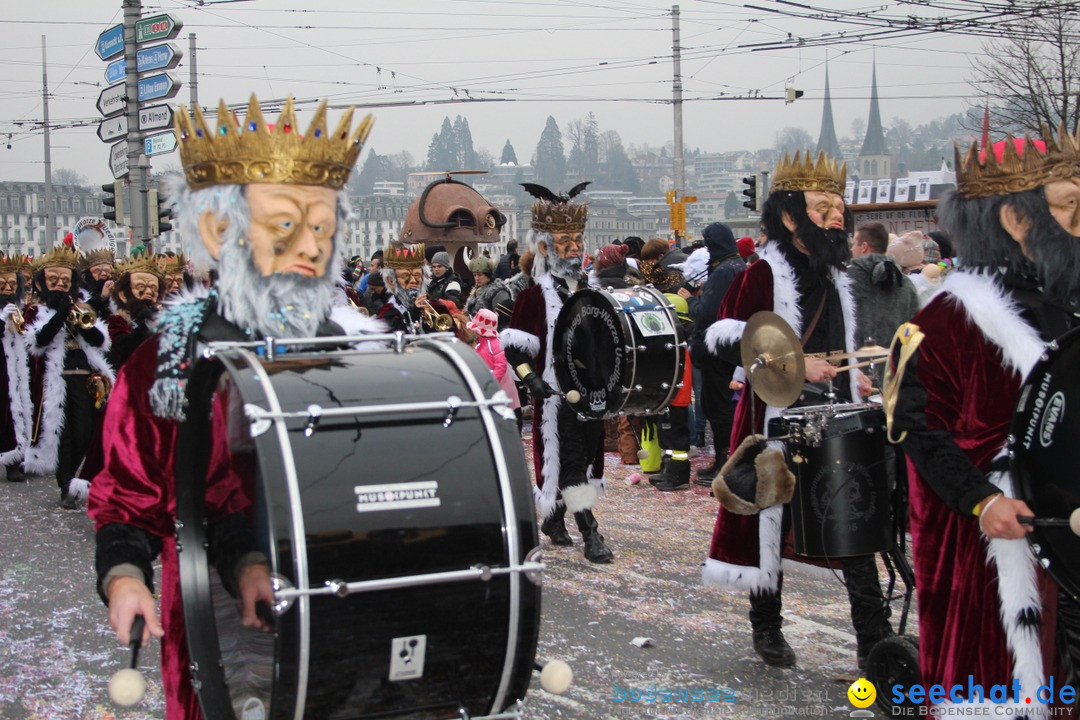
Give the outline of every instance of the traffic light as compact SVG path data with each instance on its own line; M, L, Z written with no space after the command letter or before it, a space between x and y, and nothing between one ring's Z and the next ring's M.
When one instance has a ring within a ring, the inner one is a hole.
M152 188L148 190L147 199L148 203L149 233L150 237L156 237L165 232L171 231L173 227L170 221L173 217L172 212L168 205L165 195Z
M102 189L106 194L102 201L103 206L114 209L106 209L103 213L103 217L120 225L124 224L124 207L123 203L124 185L123 180L117 180L112 183L101 185Z
M742 178L742 183L748 186L741 192L745 199L742 205L749 210L756 212L760 210L760 206L758 200L758 175L751 176Z

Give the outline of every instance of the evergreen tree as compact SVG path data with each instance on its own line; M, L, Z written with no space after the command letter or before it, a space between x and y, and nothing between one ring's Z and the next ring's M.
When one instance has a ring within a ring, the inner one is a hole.
M537 146L534 163L536 182L552 189L556 190L562 186L566 177L566 159L563 146L561 133L553 116L549 116Z
M725 218L732 218L737 216L740 211L740 203L737 195L733 192L729 192L725 202L724 213Z
M463 116L458 115L455 119L452 128L451 150L455 159L454 167L449 167L446 169L476 169L477 159L468 122Z
M390 158L386 156L379 156L372 147L359 173L354 174L348 184L349 194L362 196L372 194L374 182L391 179L388 175L392 172Z
M458 169L457 164L457 154L455 149L454 130L449 117L445 117L439 132L434 135L429 146L425 169L429 171L442 171Z
M596 174L592 176L602 180L604 186L613 189L625 191L637 194L641 191L641 184L637 172L623 146L619 134L615 131L608 131L597 137L596 142L598 154L598 166Z
M598 177L600 170L600 143L598 122L594 114L590 111L585 120L581 140L581 154L582 158L581 171L583 181ZM620 138L618 148L622 149Z
M515 151L508 138L502 151L500 163L503 164L510 163L519 164Z

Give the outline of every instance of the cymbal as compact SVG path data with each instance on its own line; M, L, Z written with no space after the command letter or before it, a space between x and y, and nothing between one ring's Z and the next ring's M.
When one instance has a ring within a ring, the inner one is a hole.
M754 314L747 322L740 346L741 359L751 383L754 393L770 406L787 407L797 400L802 391L805 380L805 359L799 340L790 326L777 314L765 310Z

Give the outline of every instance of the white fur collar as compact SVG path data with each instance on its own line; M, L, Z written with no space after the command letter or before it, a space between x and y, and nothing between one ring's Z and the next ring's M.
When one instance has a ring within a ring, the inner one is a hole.
M992 274L970 271L958 270L948 274L941 286L941 291L948 294L947 298L961 307L969 319L989 341L1000 349L1005 365L1026 378L1046 347L1037 330L1021 317L1019 306L1009 295L1002 284Z

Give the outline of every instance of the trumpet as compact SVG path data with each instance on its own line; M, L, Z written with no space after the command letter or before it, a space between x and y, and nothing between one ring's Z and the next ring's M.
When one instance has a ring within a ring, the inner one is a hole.
M83 329L89 329L93 326L97 316L95 311L89 305L82 303L77 303L71 309L68 319L68 323L73 326Z
M438 331L450 331L453 327L453 319L449 314L436 312L434 308L428 303L424 303L422 308L423 312L423 321L425 325Z
M16 307L15 309L9 317L9 327L15 332L19 334L25 334L26 330L24 317L19 309Z

